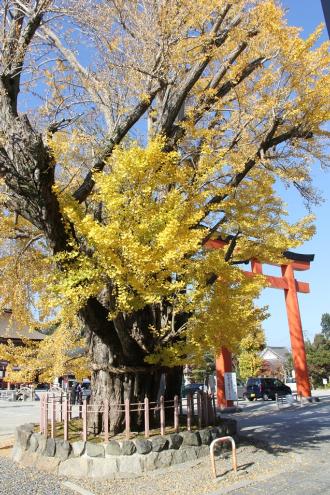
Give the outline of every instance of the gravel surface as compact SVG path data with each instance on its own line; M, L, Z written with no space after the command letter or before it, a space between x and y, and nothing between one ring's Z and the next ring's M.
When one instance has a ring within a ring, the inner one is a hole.
M0 456L0 495L73 495L74 492L67 490L61 486L61 480L58 478L48 474L39 472L33 469L20 467L9 458Z
M216 480L212 480L210 461L208 457L162 470L158 470L135 478L120 480L103 481L79 480L78 484L96 495L153 495L157 494L182 495L201 495L213 492L219 488L224 487L240 482L249 480L253 481L262 474L265 476L274 474L284 462L288 462L293 454L281 450L269 452L263 448L258 448L252 445L242 445L237 449L238 469L236 474L232 471L231 454L226 453L216 460L217 474L220 475Z

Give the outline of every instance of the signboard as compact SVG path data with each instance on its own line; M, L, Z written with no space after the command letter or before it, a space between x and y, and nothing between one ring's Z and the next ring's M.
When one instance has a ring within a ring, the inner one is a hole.
M326 385L328 382L329 381L325 378L323 378L322 381L323 381L323 385Z
M232 372L225 372L224 374L225 390L225 394L226 400L231 400L235 401L238 400L237 390L237 386L236 373Z

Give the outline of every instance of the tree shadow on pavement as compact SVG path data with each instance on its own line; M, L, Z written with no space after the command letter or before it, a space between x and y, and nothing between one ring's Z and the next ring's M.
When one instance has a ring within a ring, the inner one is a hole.
M306 448L318 450L322 444L330 441L330 397L322 397L321 402L311 404L307 404L302 407L292 407L267 414L242 418L235 417L238 421L240 430L239 437L239 445L249 444L275 455L285 452L292 451L300 451Z

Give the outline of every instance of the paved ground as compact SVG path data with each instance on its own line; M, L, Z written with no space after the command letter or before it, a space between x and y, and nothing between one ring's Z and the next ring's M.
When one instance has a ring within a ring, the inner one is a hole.
M280 465L276 466L273 474L268 472L266 480L262 475L255 483L247 480L232 486L214 491L211 495L221 495L227 493L234 495L244 495L277 494L298 495L304 491L307 495L330 494L330 471L329 466L330 444L330 396L325 392L317 394L321 397L321 402L316 404L293 408L284 407L278 412L275 404L271 406L267 403L254 403L244 409L243 413L234 415L239 421L241 434L269 444L275 453L280 451L288 453L282 459ZM265 414L267 407L269 412Z
M238 450L238 473L234 474L231 470L230 456L226 455L217 461L217 469L220 475L216 481L211 480L209 460L206 458L162 471L158 471L133 479L99 482L87 480L74 481L74 485L69 487L66 480L39 473L32 469L21 469L8 458L0 457L0 495L20 495L24 494L53 495L64 495L79 493L98 495L154 495L158 493L173 495L186 495L189 489L189 495L223 495L229 493L235 495L271 495L279 493L286 495L297 495L304 491L307 495L330 494L330 472L329 468L330 440L330 395L323 397L320 403L307 405L302 407L283 407L279 412L275 403L267 402L242 403L242 412L233 416L238 419L242 435L249 438L242 442ZM20 423L33 420L33 415L38 416L38 405L23 404L14 408L0 407L0 432L8 434L8 430L13 428L16 421ZM10 418L7 427L3 422L3 417ZM25 414L23 421L20 412ZM253 439L254 445L248 443ZM81 489L89 490L84 493Z
M39 421L39 413L40 409L39 402L19 402L21 401L14 402L10 402L2 400L0 403L0 445L5 442L6 439L12 437L14 433L17 426L21 424L31 422L35 422Z

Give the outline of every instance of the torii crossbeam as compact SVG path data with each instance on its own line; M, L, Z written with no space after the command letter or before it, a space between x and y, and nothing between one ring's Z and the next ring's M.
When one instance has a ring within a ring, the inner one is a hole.
M294 271L304 271L310 269L310 264L314 259L314 255L307 255L295 253L288 251L283 254L288 263L278 265L281 269L281 276L276 276L264 275L269 283L268 287L278 289L284 290L291 344L292 353L297 387L297 393L307 398L311 397L311 389L309 379L303 334L297 292L310 293L309 283L296 281ZM232 401L227 400L225 395L224 374L232 371L232 358L231 353L227 348L222 348L216 360L217 388L217 396L218 406L222 408L229 407L233 405ZM257 259L251 259L251 271L245 271L247 276L252 276L255 274L263 274L263 266ZM220 238L209 240L205 246L209 249L223 249L227 243Z

